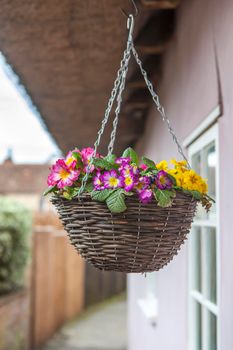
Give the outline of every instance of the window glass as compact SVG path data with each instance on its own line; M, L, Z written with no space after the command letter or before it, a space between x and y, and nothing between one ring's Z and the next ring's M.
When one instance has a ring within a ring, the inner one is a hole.
M206 291L205 295L207 299L215 303L216 303L217 299L217 274L216 263L217 259L216 252L216 228L206 228L204 233L205 237L205 260L206 274L205 278L206 282Z
M190 269L189 267L190 279L190 327L190 334L191 338L190 343L190 350L217 350L218 308L217 301L218 279L217 272L218 258L217 249L218 235L216 219L216 205L213 206L208 214L203 208L199 205L192 229L189 245ZM216 199L216 174L217 162L216 139L216 130L212 135L210 129L198 139L191 146L189 151L191 166L203 177L208 179L208 194L214 199Z

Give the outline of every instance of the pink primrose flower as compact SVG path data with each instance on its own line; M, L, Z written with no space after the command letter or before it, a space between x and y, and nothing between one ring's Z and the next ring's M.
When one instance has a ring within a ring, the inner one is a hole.
M129 174L123 177L124 189L128 192L132 190L135 184L134 176L131 175L133 174Z
M143 190L142 190L138 192L139 196L139 199L141 203L146 204L152 201L153 194L152 191L153 190L145 189Z
M123 178L117 174L118 173L114 170L109 170L111 171L105 171L102 177L104 185L104 188L111 189L119 188L123 187Z
M77 163L77 161L73 155L74 152L80 153L81 152L77 149L76 149L72 151L69 151L65 159L65 163L67 166L72 168L73 170L76 167Z
M79 170L75 170L71 167L68 167L65 162L64 159L60 159L56 161L56 163L52 167L50 174L49 174L47 182L49 186L53 186L57 185L57 186L60 190L66 186L72 186L74 182L78 179L80 172Z
M161 190L167 189L171 189L173 184L171 179L169 178L168 173L163 170L161 170L157 173L155 181L157 187Z
M143 190L148 189L148 188L150 184L150 178L147 176L143 176L141 177L140 177L137 183L136 183L134 188L138 191L139 191Z
M93 179L93 183L95 190L103 190L104 188L103 178L100 172L99 171Z
M92 157L94 153L94 149L90 147L89 147L82 149L81 153L82 159L84 166L84 171L86 172L90 163ZM93 172L95 168L95 167L96 166L92 165L91 166L89 170L91 172ZM95 157L101 158L101 155L97 153L96 153Z
M149 167L144 164L141 164L140 168L143 170L145 170Z

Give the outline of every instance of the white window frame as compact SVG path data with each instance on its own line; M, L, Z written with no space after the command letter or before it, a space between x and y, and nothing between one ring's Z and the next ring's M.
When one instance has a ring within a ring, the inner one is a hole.
M220 336L219 313L220 287L220 251L219 208L219 141L219 137L218 124L216 123L208 129L203 133L200 132L202 128L198 127L200 135L198 138L197 131L194 131L193 136L191 135L187 140L186 145L189 144L188 151L188 156L190 161L192 156L199 151L209 144L214 141L215 145L217 158L216 177L216 218L213 219L201 220L200 219L194 220L193 226L206 227L216 227L216 254L217 288L216 304L215 304L204 298L204 296L197 291L191 289L191 282L193 279L192 275L193 271L189 263L189 284L188 288L189 296L189 303L188 307L189 313L189 338L188 349L193 350L194 345L193 342L194 341L192 333L194 316L193 313L194 312L192 306L191 307L192 300L196 300L200 304L210 311L216 316L217 322L217 349L220 350ZM211 116L215 115L215 119L217 116L218 109L214 109L216 110L211 113ZM204 318L202 328L202 332L205 331L205 316ZM207 346L204 341L202 350L206 350ZM189 242L189 249L191 249L191 239ZM191 139L195 140L190 144ZM205 130L207 125L204 122L203 125L205 124ZM210 115L207 119L211 120Z

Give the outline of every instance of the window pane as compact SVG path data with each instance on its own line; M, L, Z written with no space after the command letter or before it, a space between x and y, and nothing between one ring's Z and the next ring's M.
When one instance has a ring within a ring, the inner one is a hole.
M192 157L191 161L192 167L197 173L201 175L201 152L196 152ZM199 219L204 218L206 215L204 210L200 204L199 203L197 209L196 218Z
M201 154L202 153L199 152L195 153L192 157L192 167L199 175L201 172L201 166L200 168L201 162Z
M203 153L203 163L202 176L208 179L208 194L214 199L216 199L216 165L217 159L215 143L213 142L204 148ZM216 216L216 207L213 203L213 205L210 212L209 211L208 217L213 218Z
M217 320L215 315L210 312L208 312L208 350L217 350Z
M204 237L203 238L205 246L204 252L205 256L204 258L205 264L205 297L211 301L215 303L216 303L217 299L217 283L216 254L216 229L214 228L206 228L203 233Z
M202 350L202 308L200 304L197 301L193 300L193 319L192 335L192 349L195 350Z
M201 292L202 288L202 281L201 268L202 262L201 235L201 231L199 227L193 227L192 232L192 238L191 236L192 242L191 247L192 251L191 253L192 257L192 261L191 262L193 271L192 272L193 277L192 282L192 289L196 290L200 292Z

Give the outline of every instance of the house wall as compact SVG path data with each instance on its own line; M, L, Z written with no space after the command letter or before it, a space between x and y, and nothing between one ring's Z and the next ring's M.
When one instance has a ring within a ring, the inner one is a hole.
M183 141L207 116L223 100L223 115L219 119L220 185L220 271L220 349L229 350L233 348L233 334L231 330L233 323L233 290L232 255L233 239L230 216L233 211L233 205L229 192L229 186L233 171L233 140L232 136L233 126L233 70L232 66L233 56L232 26L233 10L233 2L229 0L183 0L178 10L176 31L173 42L164 57L163 78L158 89L162 102L179 139ZM138 299L144 294L146 280L143 276L129 275L128 279L129 321L129 350L148 350L152 349L177 350L188 350L188 303L187 242L177 257L174 258L173 262L158 273L156 283L158 303L158 312L156 326L152 325L145 316L138 305ZM178 157L176 148L162 121L155 109L151 109L146 132L138 150L156 161L166 158Z

